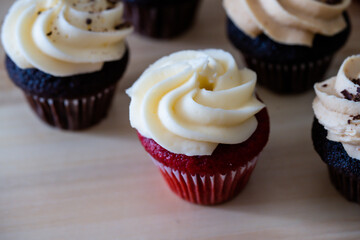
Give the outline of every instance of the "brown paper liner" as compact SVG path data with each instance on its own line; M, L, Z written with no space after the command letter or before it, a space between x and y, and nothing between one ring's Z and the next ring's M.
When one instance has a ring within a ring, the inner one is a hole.
M200 0L191 0L189 1L185 1L172 4L160 5L138 4L124 1L124 18L132 23L135 28L135 31L143 35L155 38L172 38L179 35L187 30L193 23Z
M322 80L332 60L332 56L328 56L311 61L293 64L291 63L271 63L248 56L243 56L248 67L256 72L258 76L257 77L259 83L272 91L283 94L300 93L313 88L314 83Z
M172 191L185 200L194 203L204 205L210 205L219 204L229 200L237 196L247 183L254 168L255 168L258 157L257 156L246 164L233 171L229 171L225 174L221 174L209 175L211 174L203 175L197 174L193 175L187 172L180 172L164 165L158 161L152 158L153 161L160 171L162 175Z
M63 129L70 130L78 130L88 128L100 122L107 114L113 98L116 87L116 83L98 93L87 97L71 99L67 99L59 98L61 99L45 98L25 93L26 98L35 113L45 122L52 126Z
M360 178L355 176L351 176L343 173L342 171L337 169L330 166L328 166L329 173L330 177L332 183L339 192L347 199L354 202L360 203Z

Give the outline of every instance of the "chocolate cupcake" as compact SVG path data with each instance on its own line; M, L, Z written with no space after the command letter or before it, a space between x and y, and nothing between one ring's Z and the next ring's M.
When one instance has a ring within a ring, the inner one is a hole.
M4 21L2 32L2 41L6 54L6 68L10 78L24 93L30 105L38 116L48 124L63 129L75 130L87 128L101 121L106 116L112 101L116 86L124 72L128 61L129 51L124 38L131 33L132 27L121 19L123 8L122 3L112 3L106 0L85 2L80 0L67 1L63 0L50 2L45 0L35 1L18 0L11 7Z
M125 6L124 17L134 25L135 31L142 35L154 38L173 38L183 33L190 28L194 21L197 9L200 3L200 0L123 0Z
M347 0L339 1L319 1L311 0L299 1L293 0L283 1L272 0L268 1L252 0L224 0L224 6L227 13L227 31L228 37L234 46L241 52L248 67L258 72L258 82L276 93L296 93L303 92L311 88L316 81L322 80L330 64L334 54L346 43L351 29L350 22L346 10L351 1Z
M323 161L327 164L331 181L338 191L349 200L360 203L360 102L360 54L346 59L340 69L337 76L320 83L315 84L316 97L313 103L313 107L315 114L312 131L312 137L315 149L318 153Z
M137 130L139 139L168 184L172 191L182 198L193 203L208 205L218 204L232 199L245 187L256 164L260 153L268 141L269 133L269 117L264 104L258 100L254 94L254 90L256 82L256 74L248 69L239 70L232 56L225 51L212 49L197 51L181 51L162 58L149 67L127 92L131 98L130 109L130 123Z

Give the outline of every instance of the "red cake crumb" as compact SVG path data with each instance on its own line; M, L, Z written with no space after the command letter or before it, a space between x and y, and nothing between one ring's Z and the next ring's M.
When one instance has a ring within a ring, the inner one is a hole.
M175 170L190 172L190 174L198 174L202 175L219 173L223 174L231 170L236 170L239 166L244 165L260 153L268 141L270 128L268 112L266 108L265 108L255 115L258 122L258 127L249 139L244 142L237 144L219 144L212 154L213 155L193 156L189 156L182 154L177 154L170 152L162 147L153 140L143 136L138 132L139 139L147 152L155 159L165 165Z

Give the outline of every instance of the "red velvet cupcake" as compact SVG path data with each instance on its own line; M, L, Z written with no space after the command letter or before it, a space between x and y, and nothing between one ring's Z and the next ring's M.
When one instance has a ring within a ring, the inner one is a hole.
M210 49L201 51L182 51L163 58L151 65L126 93L131 97L130 112L130 120L132 127L136 128L140 141L153 160L172 190L183 199L199 204L209 205L222 203L236 196L245 186L256 164L260 153L268 141L269 131L269 117L264 104L259 101L254 94L256 75L253 71L247 69L239 70L232 56L228 53L221 50Z

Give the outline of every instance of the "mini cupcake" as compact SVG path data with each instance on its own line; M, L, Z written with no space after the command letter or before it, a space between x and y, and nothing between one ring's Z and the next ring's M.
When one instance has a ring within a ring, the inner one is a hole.
M258 100L254 93L256 81L256 74L248 69L239 70L232 56L228 53L221 50L210 49L195 51L181 51L162 58L149 67L126 93L131 97L130 110L130 120L132 127L137 130L140 141L145 149L149 154L172 190L183 199L198 204L210 205L224 202L236 196L246 185L258 159L260 153L267 142L269 134L269 116L263 103Z
M227 34L232 43L242 54L247 65L258 73L258 82L276 93L298 93L310 89L316 81L322 80L330 64L334 54L345 44L350 32L350 24L348 16L345 11L352 0L321 1L317 0L305 0L301 1L295 0L282 1L274 0L224 0L223 4L228 16L227 23Z
M123 0L125 7L125 19L131 22L135 26L135 31L142 35L155 38L173 38L183 33L190 28L193 23L200 0Z
M133 29L120 18L124 9L121 3L116 4L105 0L98 1L72 0L41 0L37 1L25 0L18 0L13 4L5 18L3 25L1 38L6 54L6 68L11 79L24 93L30 105L38 116L47 123L58 128L74 130L87 128L97 123L106 116L114 94L116 85L124 72L128 61L128 49L124 39Z
M360 54L346 59L342 65L336 77L333 77L325 81L315 84L316 97L313 103L313 107L315 114L312 131L312 137L315 149L318 153L323 161L327 164L332 184L336 187L341 194L345 196L348 200L360 203Z

